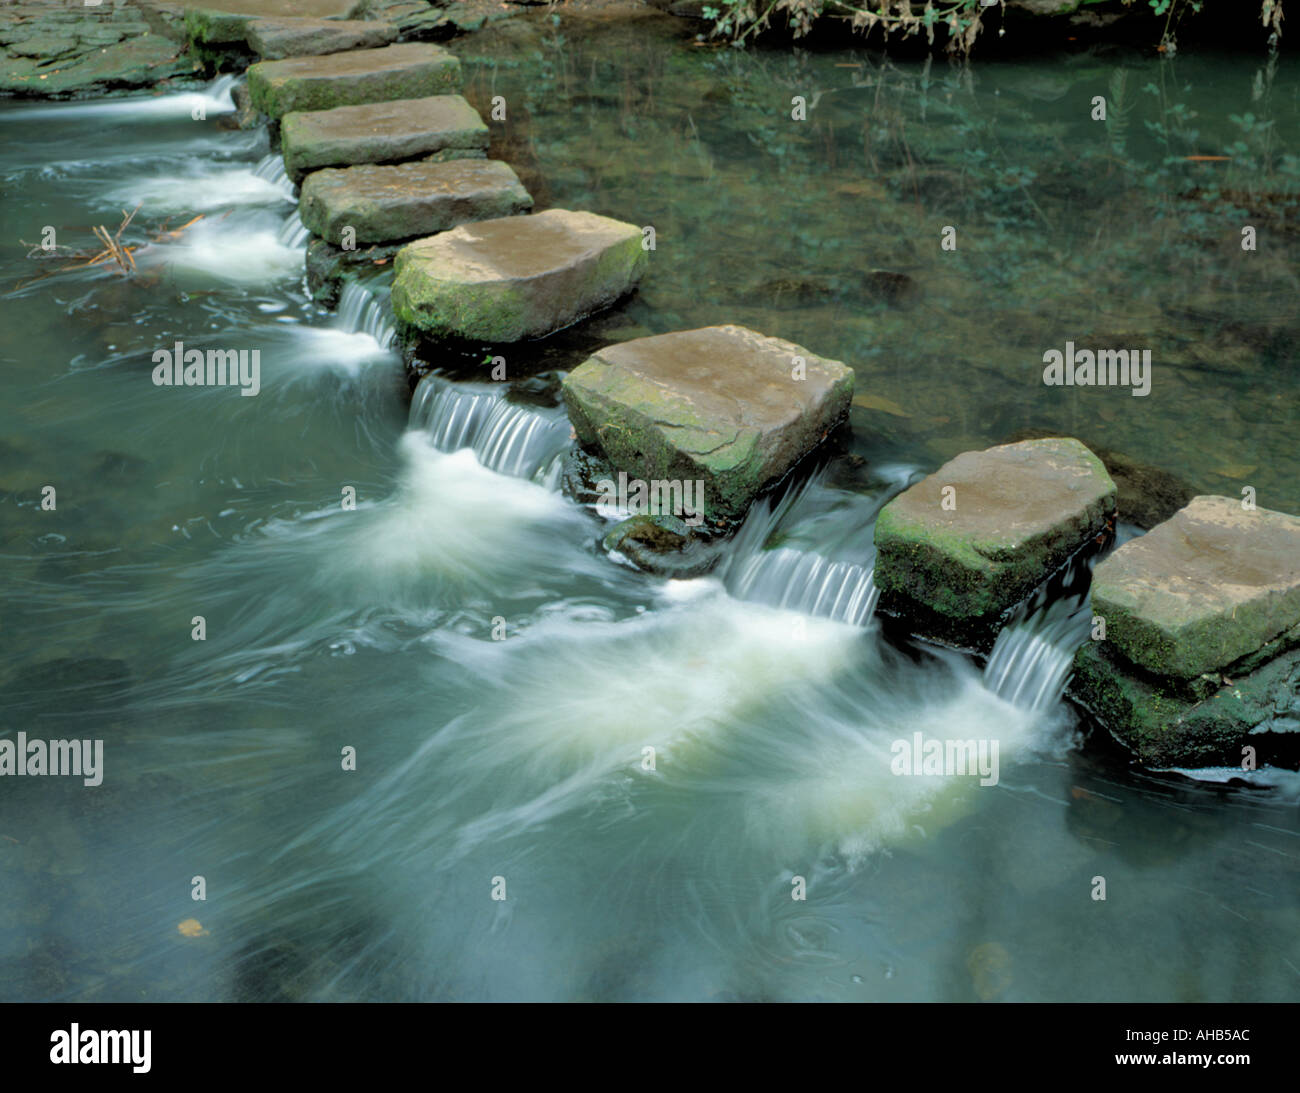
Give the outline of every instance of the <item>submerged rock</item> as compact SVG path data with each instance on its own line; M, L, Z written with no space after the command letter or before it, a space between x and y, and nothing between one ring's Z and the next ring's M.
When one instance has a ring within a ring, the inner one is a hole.
M303 181L299 213L306 228L333 243L341 245L345 228L352 227L356 243L377 243L431 235L467 222L514 215L530 209L533 201L511 168L498 160L463 159L444 162L416 162L390 166L367 165L315 171Z
M433 337L452 337L504 343L551 334L614 302L634 288L648 263L640 228L591 213L553 209L539 214L481 221L406 245L396 256L392 300L397 319Z
M307 246L305 265L307 288L313 299L331 308L337 305L345 276L360 269L368 270L385 265L392 260L398 248L398 244L361 246L355 249L345 250L322 239L312 239Z
M639 569L660 576L676 579L688 579L704 575L715 567L720 557L721 543L699 537L691 527L675 516L638 514L620 522L603 537L602 546L606 551L619 553Z
M462 79L458 58L442 47L426 43L403 43L377 49L259 62L248 69L249 88L255 108L275 119L294 111L321 111L343 106L424 98L458 90Z
M301 181L305 173L313 168L392 163L457 150L469 154L486 154L489 132L476 110L460 95L439 95L426 98L338 107L327 110L289 113L281 124L281 148L287 172L294 181Z
M875 527L876 562L875 581L881 591L881 610L904 617L917 633L962 646L984 648L995 636L1000 617L1080 552L1098 548L1108 540L1116 509L1116 487L1100 460L1076 439L1059 437L1027 441L959 455L930 476L907 489L882 509Z
M739 520L759 491L783 476L847 416L853 388L853 372L840 362L822 358L797 345L732 324L636 339L602 348L571 373L563 384L564 397L578 440L618 470L646 483L701 482L703 517L711 523Z

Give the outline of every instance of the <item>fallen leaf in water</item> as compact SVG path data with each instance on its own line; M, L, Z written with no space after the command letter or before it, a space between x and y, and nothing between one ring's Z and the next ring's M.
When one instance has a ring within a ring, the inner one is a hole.
M177 928L181 935L185 937L190 938L209 936L209 931L203 928L200 922L196 919L190 918L179 923Z
M892 415L906 418L912 416L895 402L881 396L864 394L854 396L852 404L866 409L881 411Z
M852 196L864 196L879 200L887 199L887 192L881 185L868 181L856 180L839 184L834 189L834 193Z
M1076 800L1083 799L1095 799L1093 794L1080 787L1076 786L1071 788L1071 797Z
M1239 479L1246 477L1257 469L1257 465L1233 464L1224 464L1219 467L1214 469L1214 473L1228 478Z
M993 941L978 946L969 953L966 961L977 996L983 1001L991 1001L1004 992L1012 982L1010 955L1003 946Z

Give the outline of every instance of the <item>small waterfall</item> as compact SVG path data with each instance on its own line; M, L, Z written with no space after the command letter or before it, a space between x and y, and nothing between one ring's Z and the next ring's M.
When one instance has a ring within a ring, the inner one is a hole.
M1106 553L1142 533L1139 529L1122 523L1106 552L1073 562L1065 571L1042 586L1015 611L999 633L984 670L984 687L1021 709L1036 710L1052 707L1059 701L1069 682L1075 652L1091 635L1092 617L1089 596L1092 570Z
M395 329L386 309L369 289L357 282L349 281L343 286L337 310L339 328L349 333L364 333L373 337L381 349L390 349L395 337Z
M283 192L287 198L292 199L294 195L294 187L287 174L282 156L272 153L262 158L253 170L253 176L267 182Z
M757 504L738 533L720 574L729 592L736 597L864 627L871 621L880 594L874 583L874 520L883 504L911 479L910 468L907 473L886 475L886 488L878 495L859 495L827 487L824 469L774 502L770 499ZM783 544L769 547L768 542L779 532L790 542L808 542L810 549Z
M490 388L455 385L427 376L419 385L412 402L409 427L424 431L437 449L448 452L471 448L483 466L502 474L531 479L552 480L554 468L569 442L569 425L562 413L549 414L508 402L501 392Z
M817 554L782 547L757 553L746 559L728 585L732 594L742 599L771 605L865 627L873 615L879 594L874 582L872 568L849 562L832 561Z
M1058 702L1068 682L1075 652L1090 635L1091 615L1087 607L1076 600L1059 600L1040 610L1023 612L1000 631L985 668L984 679L986 688L1017 707L1033 710L1048 708Z
M310 235L309 231L302 222L296 209L286 217L277 234L277 242L287 247L295 249L304 247Z

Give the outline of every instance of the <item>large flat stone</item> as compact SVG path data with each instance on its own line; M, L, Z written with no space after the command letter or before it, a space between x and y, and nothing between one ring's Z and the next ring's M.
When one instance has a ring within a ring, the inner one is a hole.
M390 166L365 165L339 169L329 168L313 172L303 182L299 210L303 223L315 234L341 246L346 227L354 230L353 242L361 244L393 241L431 235L467 222L515 215L531 208L532 199L511 168L503 162L481 159L464 159L441 162L421 161Z
M375 21L312 19L308 18L286 19L255 19L247 25L246 43L259 58L269 60L328 54L352 50L379 48L394 42L397 36L397 28L388 23Z
M731 324L629 340L601 349L567 376L563 385L564 400L579 441L630 477L647 482L703 481L705 519L712 521L738 519L763 487L780 478L849 412L854 373L841 362L822 358L797 345Z
M614 302L634 287L648 263L640 228L591 213L552 209L539 214L476 222L409 244L397 253L391 303L399 320L434 337L450 336L504 343L550 334Z
M282 119L281 146L287 173L297 182L309 169L404 161L449 149L485 151L489 140L488 129L476 111L460 95L445 95L341 107L323 111L290 113Z
M302 57L256 63L248 68L248 84L254 108L276 119L293 111L321 111L343 106L427 97L459 90L461 79L459 60L445 48L425 43L402 43L376 49L330 54L324 57Z
M1130 662L1155 674L1186 679L1230 665L1300 624L1300 518L1263 509L1246 511L1238 499L1202 495L1144 536L1128 541L1095 570L1092 589L1093 612L1106 620L1106 636Z
M1157 767L1238 766L1243 760L1243 744L1257 748L1257 764L1274 761L1269 749L1300 732L1300 649L1292 649L1250 668L1234 669L1232 678L1199 679L1190 687L1135 671L1108 641L1086 641L1076 654L1069 694L1133 752L1144 765Z
M951 631L934 635L961 643L979 644L978 627L964 633L966 624L987 623L1018 602L1092 540L1103 533L1116 508L1116 487L1099 459L1076 439L1059 437L1032 440L959 455L930 476L906 490L882 509L876 524L876 584L881 590L881 607L905 615L917 604L938 621L956 624Z

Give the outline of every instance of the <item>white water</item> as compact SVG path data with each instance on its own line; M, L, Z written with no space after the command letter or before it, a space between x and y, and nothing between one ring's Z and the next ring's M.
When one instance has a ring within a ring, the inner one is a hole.
M273 205L294 200L293 188L285 173L282 157L268 154L256 167L250 168L245 164L230 165L192 162L182 171L174 173L148 173L105 191L104 204L108 207L143 205L146 216L161 213L203 213L228 206Z
M5 112L5 120L32 121L88 119L93 120L117 119L138 120L171 120L189 118L197 120L235 111L231 91L238 77L223 74L201 91L184 92L154 97L134 97L58 106L41 106Z
M296 241L293 233L264 215L245 215L238 219L234 216L205 218L184 230L179 240L148 247L141 256L150 264L164 264L176 270L231 283L250 285L275 281L301 272L303 263L302 243ZM297 221L296 210L290 220Z
M1069 681L1074 654L1090 634L1091 614L1086 602L1064 599L1022 616L1005 626L998 635L984 671L985 684L990 691L1022 709L1043 710L1058 704Z
M569 443L569 425L559 410L548 413L507 402L500 390L481 385L451 384L432 376L422 380L413 397L409 420L412 428L423 430L438 450L449 452L465 449L472 450L482 465L500 473L523 478L545 473Z
M283 220L275 239L283 246L295 249L303 248L310 236L310 232L303 224L296 209Z
M769 498L755 505L736 537L719 575L735 597L864 627L871 621L879 596L874 580L874 521L881 507L914 477L913 469L891 467L880 475L881 490L868 496L827 487L825 472L818 472L775 502ZM768 546L774 535L785 539L780 546Z
M372 339L380 349L386 350L391 347L395 334L394 326L384 305L379 302L371 290L356 281L349 281L343 287L338 304L336 328L344 333L365 335Z

